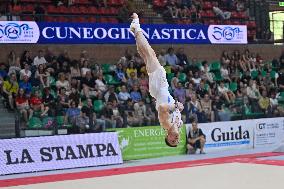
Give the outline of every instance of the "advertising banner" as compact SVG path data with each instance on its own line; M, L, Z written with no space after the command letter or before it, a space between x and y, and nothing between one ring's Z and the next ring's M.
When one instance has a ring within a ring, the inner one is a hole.
M255 120L254 145L256 148L259 147L275 146L276 147L282 144L284 144L284 118L272 118L268 119L261 119Z
M6 139L0 140L0 175L16 173L31 172L47 170L64 169L69 168L93 166L116 164L122 163L122 158L119 146L117 133L111 133L85 134L73 135L57 136L35 137L16 139Z
M198 124L198 127L201 128L206 137L205 151L208 152L213 152L226 150L233 149L244 149L253 148L253 134L254 124L253 120L245 120L241 121L220 122L208 123L202 123ZM188 133L191 126L190 124L187 124L187 133Z
M114 129L118 134L120 146L122 152L123 160L131 160L149 158L165 156L181 154L186 154L186 139L185 126L181 130L181 139L180 143L177 148L168 147L165 143L165 133L161 126L148 126L146 127L141 127Z
M42 22L38 23L34 22L16 22L18 21L4 22L0 22L0 43L29 43L52 44L135 44L134 34L129 29L129 24L114 24L92 23L62 23ZM209 25L194 24L190 25L166 24L145 24L140 26L144 34L151 44L247 44L247 27L238 25Z

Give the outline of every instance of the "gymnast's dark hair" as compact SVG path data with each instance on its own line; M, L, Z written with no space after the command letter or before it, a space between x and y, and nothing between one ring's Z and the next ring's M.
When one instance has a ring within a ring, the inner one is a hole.
M177 145L172 145L167 141L167 137L165 137L165 144L166 142L167 146L172 147L177 147Z

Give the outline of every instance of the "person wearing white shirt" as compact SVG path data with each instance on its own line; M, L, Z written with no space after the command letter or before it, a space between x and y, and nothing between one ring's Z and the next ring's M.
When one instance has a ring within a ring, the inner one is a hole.
M103 81L103 74L101 74L103 73L99 74L98 79L95 80L97 81L95 81L97 89L103 93L107 90L107 87Z
M39 50L39 52L38 56L35 57L33 63L34 66L37 66L41 64L46 64L47 62L43 55L43 51L41 50Z
M124 84L121 88L121 90L118 95L119 102L120 100L122 103L127 102L128 99L131 99L129 92L127 90L125 85Z
M23 79L24 76L28 76L29 79L31 76L30 66L26 63L25 62L24 69L23 68L20 72L20 80L24 80Z
M218 92L225 98L228 103L231 103L231 101L233 102L235 98L235 96L233 92L231 91L226 87L225 86L223 81L222 80L219 87L218 85Z

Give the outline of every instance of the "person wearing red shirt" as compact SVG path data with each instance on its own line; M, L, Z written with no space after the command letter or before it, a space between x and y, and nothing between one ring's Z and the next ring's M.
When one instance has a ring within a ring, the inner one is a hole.
M37 91L35 91L35 93L31 99L30 100L30 104L31 108L29 112L29 117L30 119L33 115L34 110L35 111L39 111L41 112L40 116L42 117L46 116L49 109L48 107L45 107L42 100L39 96L39 92Z
M20 113L23 117L24 121L27 122L28 120L29 103L27 97L26 99L25 90L22 88L20 88L15 100L16 102L16 106Z

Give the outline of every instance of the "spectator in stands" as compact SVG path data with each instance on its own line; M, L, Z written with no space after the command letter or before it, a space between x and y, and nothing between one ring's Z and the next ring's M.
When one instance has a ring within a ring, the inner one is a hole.
M166 50L165 49L161 49L158 54L158 59L159 61L162 66L166 66L167 62L166 61Z
M90 69L88 60L84 60L83 63L81 70L82 77L86 77L86 76L89 71L91 74L91 69Z
M201 77L202 75L201 79L203 79L211 83L215 82L214 81L214 78L212 73L210 72L210 68L207 61L203 61L202 64L204 66L201 66Z
M195 72L194 74L194 78L193 76L192 80L196 87L198 87L201 81L200 72Z
M207 83L203 80L201 80L200 83L200 85L196 87L196 94L199 99L205 98L204 97L207 93L210 94L211 92L209 85L207 90L205 87L205 83Z
M78 107L78 103L77 105L75 101L71 101L70 103L70 107L67 109L64 119L64 124L72 123L70 124L74 125L75 124L76 118L77 117L80 115L81 111Z
M220 86L218 87L218 91L227 102L227 103L231 103L234 102L235 98L235 96L233 92L231 91L226 87L225 88L225 84L222 80L220 83Z
M135 102L138 102L142 99L141 94L138 90L139 90L138 86L136 85L134 85L133 88L132 92L130 94L131 99Z
M190 98L189 99L191 98L194 93L195 95L195 90L193 89L193 85L192 81L187 83L186 82L186 86L187 86L185 90L186 92L186 98Z
M49 87L45 87L47 88L44 88L43 92L42 99L44 106L49 108L49 111L51 115L55 115L56 104L55 103L55 98L50 92L51 89Z
M82 87L83 91L83 94L87 97L85 98L90 98L90 96L98 96L98 92L95 87L95 80L92 75L90 70L86 72L86 77L83 78L81 82Z
M12 73L9 77L9 79L5 80L3 83L3 96L6 101L7 101L9 106L8 107L9 109L14 110L14 106L15 98L18 93L19 87L17 80L16 74Z
M227 20L230 19L231 15L231 12L221 10L218 6L218 4L219 3L215 2L213 7L213 11L216 15L217 16L223 20Z
M185 87L183 87L181 82L179 82L176 89L174 90L174 94L173 92L175 98L177 98L177 100L183 104L184 103L185 103L186 92L184 88Z
M260 91L259 93L258 84L257 86L256 81L251 79L250 81L249 79L249 84L246 89L246 93L253 108L253 111L256 111L257 103L260 96Z
M72 62L72 66L70 67L70 71L71 83L75 83L77 89L81 88L80 87L81 80L82 78L81 71L79 66L79 62L75 60L75 61Z
M125 111L124 109L125 115L124 114L125 118L125 122L127 123L127 125L131 126L135 126L139 125L140 120L139 119L135 114L134 109L134 104L132 100L130 99L127 100L127 105L125 107Z
M129 63L129 65L127 69L126 68L127 77L130 78L132 73L135 73L133 74L137 75L137 70L134 66L134 60L131 60Z
M10 51L8 55L7 60L9 66L14 66L16 63L17 58L16 54L14 50Z
M175 0L170 0L166 5L167 10L166 11L164 14L167 15L169 14L171 17L172 18L178 18L179 12L180 12L179 8L178 8L176 3Z
M107 90L107 84L106 86L104 79L103 80L103 75L104 74L100 73L99 72L98 77L95 82L96 83L96 87L98 91L102 94L104 94Z
M124 104L130 99L131 99L129 92L127 90L125 85L123 85L122 87L121 85L121 90L118 95L118 98L120 102Z
M186 5L182 5L181 3L180 8L180 17L184 19L187 18L190 12L190 11Z
M223 51L222 55L221 56L221 65L226 65L227 67L230 63L231 61L231 59L227 51Z
M145 89L147 92L149 88L148 83L149 85L148 77L146 77L146 74L142 72L139 78L139 86L140 90Z
M23 69L26 63L27 64L30 66L32 65L33 61L31 57L31 52L27 50L25 50L21 57L20 62L22 70Z
M139 79L137 78L137 74L134 72L133 71L130 75L130 76L127 82L128 88L132 88L136 85L139 85Z
M200 148L200 154L205 154L204 150L204 146L206 141L206 137L204 133L203 134L202 129L198 128L198 126L197 121L193 121L191 125L193 126L189 129L189 130L187 138L187 145L188 153L191 154L195 154L198 148L199 150Z
M39 91L36 90L30 100L30 105L31 109L29 109L29 118L31 118L33 116L34 112L39 112L41 117L43 117L47 116L47 114L49 110L49 108L44 106L43 102L39 95Z
M122 63L118 63L115 70L115 76L117 80L121 82L126 83L127 81L126 77L125 72L123 69Z
M89 117L86 115L90 112L88 112L88 108L85 106L83 106L81 110L80 115L75 118L75 125L78 130L79 133L85 133L86 130L90 128L89 123Z
M122 67L128 67L129 61L131 61L133 58L133 54L132 50L128 49L126 49L123 57L121 57L117 64L122 64Z
M271 113L270 100L267 96L267 92L268 91L264 90L263 89L262 94L259 99L258 102L260 108L263 113L268 117L270 117Z
M26 75L24 76L22 81L20 81L19 86L19 88L22 88L25 92L26 97L30 98L29 97L31 96L32 88L31 82L29 81L29 77Z
M77 104L80 105L81 103L81 99L79 91L75 88L71 88L71 92L69 96L69 100L72 101L73 101Z
M283 66L280 67L280 73L279 71L277 81L277 85L279 88L280 92L284 92L284 63L283 61Z
M174 71L177 71L179 67L178 64L178 59L176 55L174 54L174 50L171 46L168 50L168 52L165 56L166 61L167 65L170 65Z
M138 125L141 126L149 125L151 121L149 117L147 116L146 107L144 102L141 98L141 100L135 103L134 106L134 115L138 118L139 122Z
M90 121L89 126L90 124L90 131L93 132L100 132L105 131L106 127L105 122L105 120L97 118L97 116L95 112L94 113L94 109L92 99L88 99L86 100L87 102L86 106L88 109L87 117L88 116Z
M198 9L200 8L198 8L194 5L191 6L190 14L191 22L194 23L199 22L200 17L199 14L199 10Z
M27 99L25 93L24 89L20 88L16 98L15 100L17 109L23 117L24 122L26 123L28 120L28 116L29 106L28 97Z
M198 99L197 99L195 94L193 94L190 100L186 102L185 106L186 122L188 123L192 117L196 119L197 120L200 120L201 118L200 114L202 109L200 103ZM198 118L199 116L199 119Z
M178 64L181 66L185 66L189 64L187 56L184 52L184 48L179 48L177 54L176 55L178 59L179 64L178 62Z
M107 92L104 96L105 102L110 102L117 101L118 103L118 97L115 91L115 87L113 86L109 86L109 90Z
M30 70L30 65L27 63L24 64L24 70L23 68L20 72L20 80L23 80L23 77L26 76L29 78L30 78L32 74Z
M43 7L42 7L40 3L37 3L35 7L33 12L34 20L37 22L42 22L44 21L44 17L45 11Z
M226 81L229 82L231 81L230 74L229 76L229 71L225 65L223 64L222 63L220 71L221 73L222 78Z
M58 115L62 115L63 113L63 116L65 111L68 107L69 109L70 104L69 97L66 93L66 90L63 86L61 89L60 87L57 98L57 102L56 109L57 107L56 114Z
M42 64L45 65L47 62L44 57L43 51L41 50L38 51L38 56L35 57L33 62L33 66L38 66Z
M4 62L1 62L0 65L0 77L2 82L5 78L6 80L6 78L8 75L6 68L6 66Z
M32 85L36 86L40 86L41 85L43 87L45 87L49 85L49 82L47 81L49 76L49 72L48 74L44 68L44 65L43 64L39 64L39 66L38 66L36 71L35 74L34 79L35 77L34 84Z
M241 12L245 10L245 2L242 0L237 0L236 3L236 10L239 12Z
M14 74L18 75L21 69L20 62L20 60L17 56L15 63L16 64L10 65L9 64L9 68L8 75L10 75L12 73L16 73Z
M58 79L56 82L56 86L58 91L60 88L65 88L65 89L68 95L69 93L70 95L70 84L68 80L66 80L65 75L65 74L61 72L60 74L59 72Z
M210 122L214 120L213 115L214 115L212 111L212 102L210 98L209 94L205 94L204 97L205 98L202 98L200 102L202 110L202 111L205 115L206 121L210 121Z
M105 119L106 127L107 128L115 128L116 126L116 125L113 115L113 109L112 102L108 101L110 102L107 102L107 104L103 109L101 112L101 117L104 121Z

